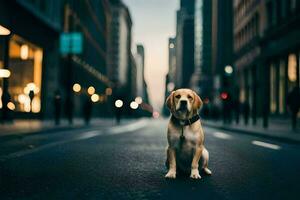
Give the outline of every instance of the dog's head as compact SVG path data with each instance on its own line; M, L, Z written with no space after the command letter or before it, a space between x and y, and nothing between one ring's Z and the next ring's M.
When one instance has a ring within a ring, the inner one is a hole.
M186 119L191 117L196 114L202 105L203 104L201 98L193 91L189 89L179 89L177 90L172 92L169 96L166 101L166 104L172 114L176 117L180 119Z

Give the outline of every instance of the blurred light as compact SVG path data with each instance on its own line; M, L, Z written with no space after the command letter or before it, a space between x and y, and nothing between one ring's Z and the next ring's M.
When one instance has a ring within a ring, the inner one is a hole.
M205 98L203 102L206 104L210 103L209 102L209 99L207 98Z
M0 110L2 107L2 97L3 91L2 93L2 88L0 86Z
M106 95L109 95L107 96L112 95L112 89L110 88L106 88L106 92L105 90Z
M6 78L10 77L11 73L9 70L5 69L0 69L0 78Z
M221 99L225 100L228 99L228 93L226 92L222 92L220 96L221 98Z
M290 54L288 58L288 77L289 81L293 82L297 81L297 59L295 54Z
M232 66L228 65L227 66L226 65L224 69L225 73L230 74L234 73L233 72L233 70Z
M76 92L80 92L81 88L80 84L76 83L73 85L73 91Z
M20 51L20 57L23 61L24 60L28 59L29 53L29 49L28 45L25 45L25 44L21 46Z
M9 110L14 110L15 108L15 107L14 103L10 102L7 103L7 108L11 109Z
M41 107L39 106L41 105L40 98L38 97L34 97L31 104L32 108L32 112L35 113L41 112L40 111Z
M34 84L36 83L28 83L24 89L24 93L28 95L30 92L31 91L33 91L35 94L39 93L40 89Z
M19 94L21 95L18 95L18 101L22 104L24 104L26 102L27 98L27 96L23 94Z
M87 91L89 95L93 95L95 92L95 88L92 86L90 86Z
M105 98L103 95L99 95L99 102L102 102L100 103L104 102Z
M160 115L159 112L155 111L152 113L153 118L157 119L157 117L158 119Z
M121 100L116 100L115 103L115 107L120 108L123 106L123 101Z
M176 85L172 82L171 82L167 84L167 88L168 92L170 92L174 90L175 86Z
M97 94L93 94L91 97L92 102L94 102L94 103L99 101L99 95Z
M8 35L12 32L10 30L0 25L0 35Z
M172 42L169 46L169 48L173 49L175 46Z
M143 102L142 98L138 96L138 97L135 98L135 102L138 104L141 104Z
M130 104L130 107L135 110L136 109L138 108L138 103L134 101L133 100Z

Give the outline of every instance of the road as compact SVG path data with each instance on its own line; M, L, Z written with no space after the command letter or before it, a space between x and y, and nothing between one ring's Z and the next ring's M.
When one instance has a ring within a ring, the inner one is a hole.
M203 175L201 180L192 180L188 177L182 176L174 180L166 180L164 176L166 172L165 163L166 132L167 120L141 120L128 125L103 129L97 128L63 131L55 133L28 136L24 138L16 138L0 142L0 199L197 199L298 199L300 188L300 145L282 143L257 137L222 131L204 126L206 137L205 145L210 152L210 168L213 173L212 177Z

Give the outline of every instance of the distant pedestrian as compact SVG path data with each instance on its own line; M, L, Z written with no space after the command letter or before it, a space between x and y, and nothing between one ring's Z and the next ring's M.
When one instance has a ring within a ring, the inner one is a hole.
M92 111L92 103L91 98L88 97L88 99L87 97L84 103L83 110L83 114L84 120L86 125L88 125L90 122Z
M250 112L250 106L248 101L246 100L247 101L243 102L242 107L242 111L244 119L245 126L246 125L248 125Z
M287 105L291 113L292 121L292 129L295 130L296 130L297 126L297 116L300 106L300 94L299 87L297 86L293 88L291 92L290 91L287 97Z
M55 120L55 124L58 125L60 124L61 110L61 98L60 91L58 90L56 90L54 96L54 101L53 99L54 107L54 112Z

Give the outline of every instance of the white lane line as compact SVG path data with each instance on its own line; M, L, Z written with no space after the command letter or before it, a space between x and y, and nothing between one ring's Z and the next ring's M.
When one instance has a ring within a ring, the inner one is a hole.
M251 142L253 143L251 144L259 146L266 148L272 149L274 150L278 150L282 148L278 145L264 142L255 140Z
M214 131L213 136L220 139L232 139L232 136L228 134L221 132L215 132Z
M17 152L11 153L7 155L3 156L0 157L0 161L4 161L10 159L23 156L37 152L54 147L60 145L77 141L89 139L104 134L104 131L98 130L94 130L96 131L90 131L80 134L80 136L70 139L62 141L55 142L43 145L33 149L24 150ZM146 120L141 120L134 123L126 125L122 125L117 127L113 127L105 131L105 132L110 133L106 135L112 135L119 134L127 132L131 132L142 128L146 125Z

